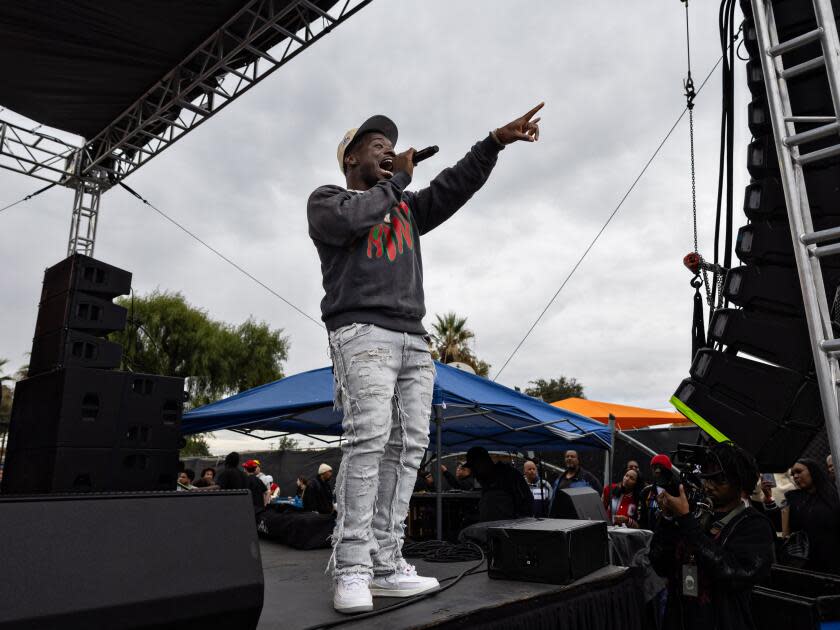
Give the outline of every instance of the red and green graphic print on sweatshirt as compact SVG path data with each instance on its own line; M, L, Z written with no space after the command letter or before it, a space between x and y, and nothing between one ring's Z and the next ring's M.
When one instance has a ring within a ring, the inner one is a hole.
M358 192L331 185L319 187L310 195L307 211L310 235L319 253L325 296L321 301L322 318L329 331L351 323L369 323L393 330L417 334L425 334L422 322L425 312L420 236L427 233L445 221L464 205L485 182L496 162L500 146L489 136L474 145L468 153L453 166L444 170L431 181L428 187L416 192L405 191L411 179L406 172L397 172L390 180L383 180L367 191Z

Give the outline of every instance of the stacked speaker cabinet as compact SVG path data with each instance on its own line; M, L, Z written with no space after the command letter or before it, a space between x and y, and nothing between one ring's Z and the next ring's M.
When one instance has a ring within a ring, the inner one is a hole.
M699 352L693 359L689 378L683 381L675 393L675 404L716 439L731 439L753 453L763 471L781 471L792 465L816 440L824 439L824 425L819 390L813 376L813 362L773 134L750 0L742 0L745 47L749 55L746 71L751 100L747 112L752 141L748 146L747 167L751 180L745 191L743 207L748 223L739 230L735 249L741 265L728 271L722 292L733 307L716 311L709 324L708 340L713 347ZM840 161L834 160L803 167L815 231L840 225ZM821 66L787 79L791 110L798 116L826 116L833 111L825 68ZM812 3L804 0L776 0L772 3L780 42L788 40L816 28ZM828 304L832 304L840 279L840 257L822 259L824 285ZM818 42L782 55L783 65L787 70L821 55ZM824 138L802 146L805 153L834 143L837 139ZM835 15L840 15L840 0L833 2ZM797 132L806 131L810 126L797 123Z
M3 480L3 493L97 492L118 491L173 490L176 485L184 379L118 371L123 348L106 338L108 334L125 329L128 311L111 300L130 291L132 274L77 253L45 271L28 377L16 384Z

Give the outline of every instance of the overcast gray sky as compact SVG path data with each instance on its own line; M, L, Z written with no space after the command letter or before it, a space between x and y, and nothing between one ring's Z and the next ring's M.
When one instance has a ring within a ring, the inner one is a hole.
M540 143L511 145L501 155L489 182L456 216L423 239L428 327L436 312L457 311L476 334L475 352L497 371L551 297L684 107L681 83L686 71L684 9L680 0L618 1L376 0L353 18L127 179L126 183L304 310L318 317L322 291L318 258L307 232L305 209L308 194L322 183L344 184L335 159L336 146L345 131L376 112L390 116L400 127L398 150L438 143L441 153L415 169L414 190L463 155L475 141L544 100ZM687 116L570 282L498 380L509 386L566 375L582 381L588 398L662 409L689 367L692 293L682 259L692 245ZM96 252L99 259L134 272L134 289L142 294L156 289L178 291L217 319L239 323L251 315L285 331L291 341L287 375L329 364L325 332L203 248L122 190L114 189L103 196ZM0 267L3 277L0 353L14 367L28 360L43 270L65 256L73 194L68 189L56 189L0 215ZM698 212L700 216L700 252L711 258L717 167L720 83L719 69L696 102ZM691 2L692 63L697 84L720 57L717 28L718 2ZM748 140L743 62L736 77L736 207L746 182L745 145ZM0 208L41 186L41 182L0 170ZM223 431L212 443L215 451L266 445ZM747 220L737 212L736 227Z

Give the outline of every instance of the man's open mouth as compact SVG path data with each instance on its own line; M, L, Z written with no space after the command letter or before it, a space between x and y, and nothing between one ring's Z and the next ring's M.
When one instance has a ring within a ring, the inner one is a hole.
M386 158L380 162L379 166L383 171L392 172L393 166L393 158Z

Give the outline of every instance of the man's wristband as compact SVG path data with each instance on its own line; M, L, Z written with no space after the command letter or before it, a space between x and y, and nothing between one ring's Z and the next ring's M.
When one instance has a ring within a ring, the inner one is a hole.
M504 143L502 143L498 137L497 132L497 130L493 130L489 132L491 137L500 149L504 149L505 147Z

